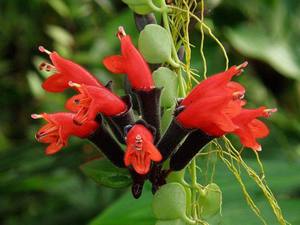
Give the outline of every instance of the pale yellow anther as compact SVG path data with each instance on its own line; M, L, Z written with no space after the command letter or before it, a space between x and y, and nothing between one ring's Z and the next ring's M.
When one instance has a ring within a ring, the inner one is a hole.
M126 34L125 30L123 26L119 26L118 29L118 34L117 34L120 39L120 34L122 36L126 36Z
M82 86L80 84L70 81L69 80L68 84L71 88L72 87L80 88Z
M238 91L233 93L233 97L235 100L239 99L243 99L244 97L244 92Z
M41 114L31 114L31 118L34 119L38 119L43 118L43 115Z
M274 109L265 109L264 112L267 116L271 116L273 114L271 113L277 112L277 108L272 108Z

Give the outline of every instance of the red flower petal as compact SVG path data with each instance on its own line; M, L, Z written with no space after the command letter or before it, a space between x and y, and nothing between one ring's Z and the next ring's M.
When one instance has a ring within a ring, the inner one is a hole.
M48 114L44 113L40 115L35 114L31 117L36 118L44 118L48 123L39 130L36 135L37 140L42 143L50 143L46 150L46 154L53 154L60 150L63 146L67 145L68 140L70 136L76 136L82 138L84 138L90 135L97 129L99 125L94 121L88 121L84 124L82 126L78 126L73 123L74 113L60 113Z
M266 137L269 133L269 129L268 128L264 123L257 119L255 118L260 117L269 117L271 112L275 112L277 110L273 109L269 110L264 107L261 107L257 109L243 109L240 114L233 118L233 121L239 128L234 131L233 133L237 135L240 139L242 144L246 147L252 148L252 149L256 151L260 151L261 150L261 146L260 145L256 140L258 138L262 138Z
M50 155L54 154L60 150L63 146L62 144L52 143L46 148L45 153L47 154L45 155Z
M149 153L149 156L152 161L157 162L161 161L162 160L162 156L160 152L158 150L151 142L145 141L144 143L144 147L146 152Z
M50 92L61 92L65 90L67 88L69 88L68 83L67 81L66 83L65 77L64 77L60 74L58 74L56 73L47 78L42 84L42 88Z
M65 59L55 52L50 52L46 50L42 47L40 47L40 50L49 54L51 60L54 65L51 69L55 69L56 73L49 77L42 85L44 89L50 92L61 92L70 87L68 84L69 80L77 83L84 84L101 87L103 86L99 81L83 68L79 65L69 60Z
M236 125L232 121L230 117L223 111L228 104L231 100L230 96L224 95L209 97L200 99L194 103L186 107L176 118L185 128L197 128L205 132L210 135L214 136L218 136L222 135L227 132L230 132L236 129Z
M151 164L151 160L157 162L163 159L160 153L153 143L153 136L151 132L147 128L140 124L135 124L129 131L126 138L127 146L124 158L124 162L126 166L132 166L135 171L140 174L146 174L149 172Z
M154 83L150 69L148 65L142 56L132 43L130 36L125 34L123 28L119 28L123 30L118 36L121 42L121 48L122 56L112 56L105 58L103 62L106 68L110 71L114 73L125 73L128 75L128 79L131 85L134 90L138 90L149 91L155 87Z
M187 106L192 103L197 101L197 100L206 96L216 95L215 94L217 91L222 92L222 89L228 88L232 90L234 88L236 88L244 90L244 88L240 85L234 82L230 82L233 76L240 74L242 70L247 64L245 63L241 65L237 67L238 66L233 66L226 71L213 75L206 79L196 86L182 102L181 105Z
M81 94L74 96L67 101L66 107L72 111L77 113L74 119L77 124L81 124L88 120L94 120L99 112L106 116L115 116L121 114L127 110L127 106L122 99L111 92L106 88L102 87L98 87L85 85L80 85L71 83Z
M80 109L81 108L79 104L75 104L78 102L79 102L82 97L82 94L78 94L78 95L73 96L67 100L65 104L65 108L72 112L78 112Z
M118 55L113 55L115 56L111 56L104 58L103 63L106 68L111 72L115 74L121 74L126 72L126 70L124 68L126 62L125 61L123 57Z

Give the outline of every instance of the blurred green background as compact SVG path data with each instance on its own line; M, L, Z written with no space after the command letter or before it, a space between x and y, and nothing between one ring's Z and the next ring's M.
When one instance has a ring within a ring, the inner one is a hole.
M83 65L104 83L114 79L114 91L121 93L123 76L110 75L101 64L102 57L119 52L119 44L115 34L118 26L123 25L136 43L138 33L135 28L132 13L120 0L0 0L0 174L0 225L60 225L65 224L80 225L84 224L101 225L153 225L154 221L151 211L151 194L146 190L141 200L134 200L126 190L114 190L98 186L90 179L84 176L79 169L79 165L99 155L87 141L72 138L69 146L54 156L46 157L43 152L45 146L35 142L34 135L41 123L30 120L30 113L62 111L67 97L71 92L64 94L53 94L44 92L39 86L47 74L38 72L38 65L43 60L47 60L46 56L38 52L38 46L42 45L51 50L55 49L62 55ZM208 0L207 5L207 22L224 45L230 57L230 64L239 64L245 60L249 60L249 67L238 80L247 87L247 99L249 106L256 107L262 105L278 108L278 112L267 122L271 129L271 135L262 141L263 150L260 154L265 165L267 180L279 202L288 221L294 224L300 224L300 168L299 164L300 154L300 6L299 0L254 0L250 1L228 0ZM223 190L223 224L234 225L239 224L252 225L260 223L246 205L237 183L221 163L217 163L216 181ZM224 59L220 50L214 41L206 35L205 48L209 74L224 70ZM246 179L245 182L257 203L263 209L263 213L270 225L277 224L271 211L260 192L251 181ZM191 40L196 46L193 50L193 67L201 71L202 65L199 53L200 32L196 27L191 34ZM250 164L256 167L250 150L244 152ZM202 185L206 182L203 178Z

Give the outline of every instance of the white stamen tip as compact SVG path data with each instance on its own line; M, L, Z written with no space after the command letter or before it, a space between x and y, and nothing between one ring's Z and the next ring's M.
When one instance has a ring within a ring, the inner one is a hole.
M248 61L246 61L241 64L237 66L237 69L242 69L246 67L247 67L248 63Z
M43 52L49 55L51 54L51 52L43 47L44 46L39 46L38 48L40 52Z
M262 151L262 147L260 145L256 147L255 150L258 151Z
M31 118L34 119L39 119L44 117L40 114L31 114Z
M123 26L120 26L118 27L118 31L117 35L119 38L125 36L126 36L126 34L125 30Z
M273 108L271 109L265 109L264 112L265 114L266 112L267 116L271 116L273 112L274 113L277 112L277 108Z

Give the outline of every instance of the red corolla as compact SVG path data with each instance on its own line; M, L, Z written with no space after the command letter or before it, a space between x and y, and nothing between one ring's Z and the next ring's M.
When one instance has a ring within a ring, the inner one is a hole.
M66 113L62 112L58 113L50 114L45 113L39 114L33 114L30 116L34 119L44 118L48 123L41 128L36 134L36 138L38 142L50 144L46 149L45 154L49 155L53 154L57 152L63 147L67 145L70 136L76 136L82 138L84 138L90 135L98 128L99 124L94 121L89 121L81 126L76 125L73 121L74 115L73 113Z
M124 161L126 166L132 165L135 171L140 174L146 174L150 171L151 161L158 162L162 160L162 157L160 153L153 143L154 139L152 134L146 127L141 124L135 124L129 131L126 138L127 147L126 149Z

